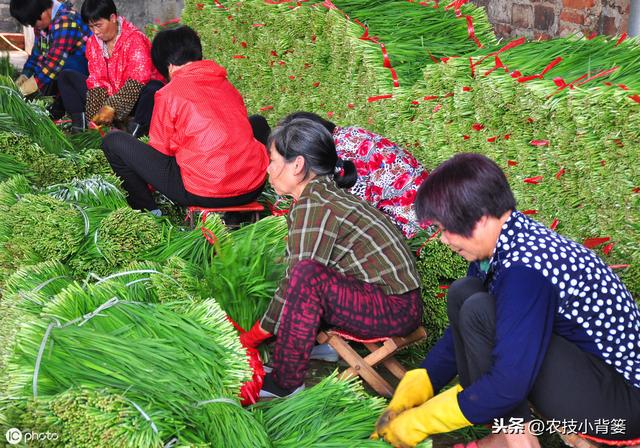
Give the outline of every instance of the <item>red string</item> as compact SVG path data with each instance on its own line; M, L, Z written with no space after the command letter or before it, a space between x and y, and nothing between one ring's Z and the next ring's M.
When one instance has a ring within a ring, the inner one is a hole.
M471 16L467 15L465 18L467 22L467 29L469 37L469 38L475 42L478 48L482 48L483 46L475 34L475 31L473 23L473 19Z
M367 100L369 103L378 101L380 100L392 98L394 96L391 94L382 94L384 95L380 95L369 97Z
M268 203L268 206L273 216L281 216L285 215L289 213L290 208L282 209L277 208L278 204L283 201L282 199L278 199L274 204Z
M553 60L538 74L527 76L522 76L516 80L521 83L529 81L536 78L543 79L544 75L562 61L562 57L558 57Z
M217 243L218 239L214 233L210 230L203 226L201 229L202 233L205 238L211 245L215 245Z

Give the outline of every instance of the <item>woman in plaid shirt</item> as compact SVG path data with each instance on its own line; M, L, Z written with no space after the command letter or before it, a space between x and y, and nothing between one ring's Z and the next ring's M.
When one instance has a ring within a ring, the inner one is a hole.
M251 330L240 336L244 347L255 348L272 335L276 335L272 372L266 376L261 397L289 396L302 387L312 347L321 324L337 327L361 338L370 338L408 334L420 324L423 311L415 259L406 245L402 234L380 211L344 190L353 186L357 177L354 164L338 158L332 135L320 124L308 119L294 119L276 128L269 138L270 165L268 169L269 181L278 194L292 196L295 202L288 216L288 266L287 271L265 315Z
M45 95L53 95L57 94L56 77L63 68L75 70L87 74L87 62L85 56L85 44L92 31L83 23L78 13L65 4L55 0L11 0L10 7L10 14L24 26L33 26L35 30L35 41L33 50L23 68L22 73L15 82L25 96L30 95L39 91Z

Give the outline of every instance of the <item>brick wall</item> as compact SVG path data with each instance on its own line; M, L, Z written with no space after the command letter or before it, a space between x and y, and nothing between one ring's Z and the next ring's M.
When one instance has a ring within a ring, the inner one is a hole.
M639 0L477 0L473 0L475 4L486 7L489 18L495 29L497 35L502 37L523 36L534 38L548 39L557 36L565 36L579 31L588 36L593 33L611 35L621 34L627 31L630 12L630 2Z

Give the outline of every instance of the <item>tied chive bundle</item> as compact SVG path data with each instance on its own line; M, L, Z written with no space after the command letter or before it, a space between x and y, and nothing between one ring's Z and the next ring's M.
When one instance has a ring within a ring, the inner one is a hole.
M34 429L40 432L47 431L58 435L57 439L47 441L47 447L100 448L98 447L116 446L128 448L150 448L162 446L163 442L154 429L163 429L168 426L165 422L171 421L171 414L159 410L149 416L154 426L149 422L126 396L109 389L93 390L72 388L60 394L35 401L30 401L26 409L21 416L21 427Z
M104 207L87 209L86 212L91 222L88 238L81 250L69 263L76 276L82 277L88 274L107 275L113 271L133 262L144 258L146 254L162 244L165 238L164 229L153 215L128 208L121 208L111 211ZM106 202L113 202L111 198Z
M208 214L204 220L197 220L195 229L191 230L173 227L169 230L166 243L149 254L148 259L157 262L163 262L172 257L179 257L194 265L203 267L204 268L210 265L218 244L229 236L229 231L217 214Z
M398 73L401 87L410 86L420 79L422 69L426 66L434 63L433 59L455 56L459 57L476 52L478 48L476 42L470 39L467 21L464 17L456 17L453 9L447 10L443 5L437 8L432 5L425 6L405 1L372 0L337 0L333 3L353 19L357 19L368 27L369 34L384 43L389 55L390 63ZM471 17L476 38L490 51L494 50L496 39L490 22L484 9L471 4L465 4L461 10L461 15ZM367 57L373 65L380 62L380 50L374 51L366 50Z
M212 258L210 266L204 270L204 280L208 294L216 299L231 318L243 328L247 329L263 315L284 273L285 267L282 259L285 253L287 230L287 225L284 217L268 217L234 232L218 244L216 255Z
M106 175L113 173L101 149L88 149L78 154L66 152L60 155L49 153L29 136L15 133L15 127L4 132L0 132L0 154L14 158L19 165L26 168L23 174L27 174L35 186L44 187L54 184L68 182L76 178L80 179L99 174Z
M68 182L49 186L43 191L53 197L64 201L77 203L87 207L103 207L110 210L114 210L127 207L126 197L120 188L120 180L116 177L112 175L104 176L98 175L94 175L85 179L74 179Z
M338 380L336 372L324 379L318 384L289 398L257 403L254 408L257 418L264 426L275 448L329 447L388 446L384 442L367 440L374 428L377 417L381 414L385 406L385 400L379 397L372 397L364 393L361 383L355 378L346 381Z
M70 258L79 248L82 243L84 232L84 222L79 212L70 204L46 195L25 194L5 213L0 214L0 251L2 258L16 266L23 264L34 264L44 260L57 260L64 261Z
M83 288L79 285L71 285L54 297L43 309L43 319L30 322L21 330L15 352L7 368L7 391L10 396L27 398L33 394L32 381L37 354L48 326L48 315L60 322L52 327L45 355L37 369L37 396L49 399L60 395L71 387L79 387L92 391L100 391L106 387L136 404L148 414L158 429L158 436L165 441L174 436L183 441L220 443L225 434L246 433L244 440L253 440L252 446L263 446L264 434L260 428L252 428L252 418L239 406L233 405L222 415L210 415L202 402L220 398L235 401L241 384L251 376L244 352L233 328L218 305L212 299L178 309L170 305L157 305L132 302L113 302L114 293L126 294L126 286L104 283ZM132 439L141 435L126 433L127 446L136 446ZM154 415L166 415L156 422L152 419ZM224 446L243 446L238 443Z
M58 128L50 119L45 109L34 104L28 104L17 90L13 80L5 76L0 76L0 113L4 113L10 115L17 126L16 132L28 135L48 152L52 154L61 154L66 151L73 151L73 147Z

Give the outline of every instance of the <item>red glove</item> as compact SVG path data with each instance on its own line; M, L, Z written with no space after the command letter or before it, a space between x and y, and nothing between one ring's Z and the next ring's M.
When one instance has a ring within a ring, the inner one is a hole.
M240 341L243 347L256 349L261 343L272 336L272 334L264 330L260 327L260 323L258 320L249 331L240 334Z

